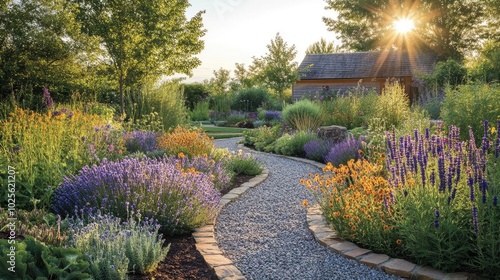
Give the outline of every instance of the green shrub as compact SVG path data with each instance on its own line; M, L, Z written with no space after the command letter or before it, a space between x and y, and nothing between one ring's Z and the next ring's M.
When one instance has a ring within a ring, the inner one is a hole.
M445 86L454 86L462 84L466 81L467 69L460 63L452 59L448 59L447 61L442 61L438 62L434 70L433 74L422 78L427 88L441 88Z
M305 131L300 131L291 135L285 134L280 138L276 141L275 152L281 154L291 156L305 157L306 153L304 149L304 145L308 142L312 140L317 140L318 136L314 133L309 132Z
M121 223L121 219L106 215L102 215L88 217L78 218L73 222L72 235L70 238L70 244L83 252L90 263L90 269L95 279L126 279L127 272L139 273L142 274L153 272L161 261L164 260L171 246L163 247L164 242L161 238L161 234L158 234L159 226L147 221L141 224L130 218L125 222Z
M202 102L209 97L210 94L205 85L204 85L200 83L194 83L192 84L183 84L183 88L184 98L185 99L187 108L191 110L194 109L196 104Z
M403 122L406 118L410 110L409 99L407 95L403 86L396 82L394 83L386 82L385 86L381 94L377 99L374 105L374 117L380 118L385 120L387 130L393 126L396 127Z
M240 174L253 176L258 175L262 173L263 169L261 165L251 154L245 153L240 149L237 154L231 156L231 158L228 163L228 168L236 174Z
M25 280L46 279L92 279L90 275L89 264L84 258L83 254L75 248L66 248L46 246L42 243L35 240L30 236L25 236L25 240L16 240L15 244L11 244L8 240L0 239L0 275L9 279L21 279ZM15 247L15 261L8 255L11 254L11 246ZM15 268L14 272L8 269L12 266L10 260Z
M398 136L407 135L413 135L416 129L419 133L425 133L425 130L430 127L430 120L427 111L422 109L417 106L413 106L410 111L408 115L404 121L400 125L397 129Z
M88 113L98 115L109 122L111 122L113 119L115 113L115 109L106 104L94 103L96 104L90 104L88 107Z
M321 108L316 104L308 100L301 100L291 105L286 106L282 112L282 118L292 129L301 130L316 130L320 126L322 122L321 117L322 117Z
M190 113L190 119L193 121L204 121L209 120L209 102L207 101L201 101L197 103L196 104Z
M274 146L276 141L281 135L281 125L271 127L263 126L253 130L248 130L244 132L244 138L245 138L244 142L251 146L253 145L257 150L262 151L270 152L274 151Z
M483 121L487 119L493 121L498 119L500 115L500 107L497 105L500 104L500 85L492 85L478 83L474 84L462 85L455 89L447 88L445 92L445 98L442 107L442 120L446 123L458 126L460 130L461 139L468 139L469 126L471 127L477 140L483 135Z
M244 89L238 92L235 96L232 105L232 109L242 111L249 112L253 112L257 110L261 106L266 103L270 100L270 93L266 89L262 88L247 88L249 89Z
M379 95L373 91L371 91L364 93L358 89L354 89L344 96L338 96L321 102L323 117L323 125L336 125L343 126L349 129L356 127L365 126L368 119L371 118L374 105Z

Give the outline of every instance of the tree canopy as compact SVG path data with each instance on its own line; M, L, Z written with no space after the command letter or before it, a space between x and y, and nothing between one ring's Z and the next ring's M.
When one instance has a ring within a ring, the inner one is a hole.
M461 0L410 0L404 1L382 0L326 0L328 9L332 9L338 12L338 18L324 18L325 23L330 31L338 32L338 38L342 40L344 47L358 51L365 51L385 49L394 47L401 48L423 50L431 50L437 53L442 59L451 58L459 60L463 59L465 53L472 48L476 48L484 33L483 24L486 15L483 2L488 0L465 1ZM405 18L413 20L416 28L408 34L398 34L392 27L394 20Z
M157 78L163 75L171 75L175 73L181 73L190 74L192 69L200 65L200 60L193 56L202 50L204 45L200 38L205 34L202 22L202 12L199 12L189 20L186 19L185 12L190 5L187 0L178 0L174 1L162 0L72 0L79 8L78 20L85 34L99 38L102 46L106 51L116 80L119 86L122 114L124 110L124 90L149 78Z
M326 41L326 39L322 38L318 41L312 44L307 48L306 53L307 54L325 54L342 52L342 50L339 46L335 46L335 43Z
M259 58L253 57L253 63L250 67L251 72L255 73L257 80L266 87L272 90L283 100L285 90L289 88L297 81L298 77L297 71L298 65L294 60L297 54L295 45L288 47L288 45L278 33L271 43L267 45L268 53Z

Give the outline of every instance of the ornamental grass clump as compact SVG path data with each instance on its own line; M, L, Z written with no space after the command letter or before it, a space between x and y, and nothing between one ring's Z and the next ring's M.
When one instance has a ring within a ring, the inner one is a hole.
M188 156L193 156L206 154L206 155L210 154L214 147L214 146L210 138L206 135L204 131L199 128L195 128L187 129L179 126L173 130L173 131L162 136L158 137L158 147L166 150L169 154L173 155L177 155L182 153Z
M191 168L186 170L166 158L160 159L138 158L127 158L113 163L104 159L100 166L84 167L77 176L72 175L64 178L63 182L56 190L53 195L51 205L54 212L64 217L73 214L76 208L81 209L90 208L114 215L123 219L127 219L129 209L141 214L143 217L156 219L161 226L161 231L169 235L180 234L188 232L212 219L217 205L220 199L220 192L215 189L211 176Z
M339 166L341 164L347 164L348 161L352 159L358 159L360 156L360 151L363 146L364 139L361 137L357 139L351 136L350 135L347 139L334 145L328 153L324 158L325 161L331 163L335 166Z
M232 154L230 159L228 163L228 169L237 174L249 175L252 176L261 174L263 170L262 166L252 155L248 153L244 153L242 150L238 150L238 152Z
M305 153L304 146L309 141L318 139L317 133L313 133L306 131L299 131L299 132L292 134L285 133L282 137L276 140L275 148L274 150L276 153L291 156L305 157Z
M462 267L469 267L487 275L500 272L500 262L497 257L500 252L500 234L498 218L500 211L495 200L498 196L499 189L495 187L498 181L488 182L495 178L488 171L488 153L491 147L499 150L500 138L497 138L495 145L490 144L488 122L484 121L484 134L481 147L476 146L473 131L469 130L470 140L466 142L460 141L460 129L451 125L447 135L442 132L442 123L438 124L437 135L431 135L428 130L422 134L416 130L413 136L404 136L396 139L394 132L387 134L387 166L389 174L389 182L395 190L394 199L390 206L398 214L394 218L394 224L400 237L403 241L403 246L408 255L421 264L428 264L445 271L454 271Z
M286 106L282 112L282 118L292 129L297 130L307 130L314 131L321 125L322 121L322 116L321 109L319 105L314 103L309 100L305 99L306 100L301 100L291 105Z
M301 183L311 190L318 200L327 220L334 228L340 237L356 242L377 252L394 252L398 250L397 238L390 223L392 212L390 208L384 207L384 203L392 198L392 189L384 176L384 167L361 159L356 161L350 160L347 164L336 167L329 163L323 169L324 174L310 174L307 179L302 179Z
M160 226L152 220L145 219L142 223L136 222L135 218L141 219L139 217L131 217L123 221L119 218L108 215L95 214L88 217L72 219L71 227L69 231L70 236L69 245L76 248L84 254L86 259L90 264L90 270L94 279L127 279L127 273L143 274L150 273L156 270L159 263L165 259L170 248L170 245L164 247L162 237L158 232ZM131 216L135 216L132 211Z

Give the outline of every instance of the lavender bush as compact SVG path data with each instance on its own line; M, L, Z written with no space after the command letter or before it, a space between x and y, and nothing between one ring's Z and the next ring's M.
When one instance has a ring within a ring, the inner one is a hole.
M156 159L143 158L139 159L126 158L116 162L102 161L101 165L83 168L78 176L65 177L62 184L57 188L53 195L51 204L54 212L63 216L73 215L75 208L82 209L87 208L100 210L104 213L109 213L126 220L129 210L140 214L144 217L156 219L161 226L161 231L167 234L179 234L188 232L212 219L221 194L214 188L214 184L209 175L192 169L184 170L181 164L173 163L170 158Z
M345 164L351 159L355 159L355 160L359 158L359 151L362 147L362 143L365 140L361 137L357 139L351 136L345 140L339 143L335 144L324 158L326 162L331 162L334 166L338 166L341 164Z
M125 143L126 148L129 153L133 153L138 151L143 152L150 152L154 151L158 149L157 143L157 139L162 133L151 131L144 131L136 130L131 132L125 132L123 136Z
M81 217L71 220L69 245L75 247L84 254L90 265L90 270L95 279L126 279L127 272L143 274L153 272L161 261L165 258L171 246L163 247L162 234L158 234L159 226L151 220L144 220L141 224L135 221L133 216L124 222L119 218L108 215L102 215L98 214L87 217Z
M233 175L229 170L225 168L225 160L215 160L210 156L202 155L189 158L181 153L180 157L175 157L173 156L164 158L164 161L171 163L184 170L189 172L190 171L202 172L211 178L213 183L213 187L221 192L228 187L233 177Z
M304 145L304 150L306 154L306 158L320 162L325 162L325 158L333 147L333 142L329 140L321 139L315 139L317 140L312 140L308 142Z
M278 111L270 110L265 112L264 118L266 121L279 120L281 117L281 111Z

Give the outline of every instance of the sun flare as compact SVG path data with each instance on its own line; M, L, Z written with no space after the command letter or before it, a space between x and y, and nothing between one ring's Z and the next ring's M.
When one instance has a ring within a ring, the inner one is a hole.
M406 18L401 18L399 19L394 21L393 23L393 27L397 33L404 34L405 34L413 30L415 26L413 20Z

